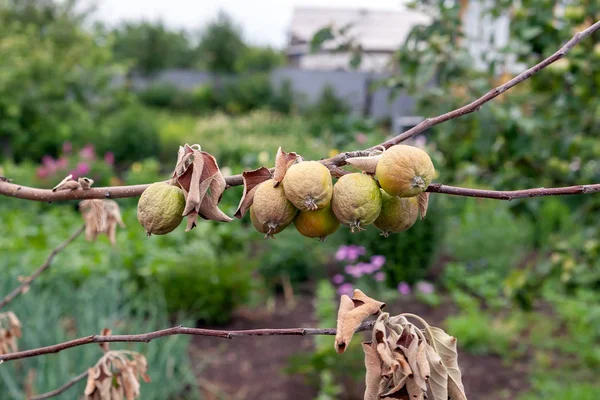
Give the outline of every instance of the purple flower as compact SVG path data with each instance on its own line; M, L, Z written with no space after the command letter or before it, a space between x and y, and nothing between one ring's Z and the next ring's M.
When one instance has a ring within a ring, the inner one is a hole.
M336 252L335 257L336 260L339 261L343 261L346 259L347 255L347 247L342 245L343 246L340 246Z
M43 167L39 167L36 171L36 174L38 178L43 179L47 178L50 174L50 173L47 168Z
M339 274L337 274L333 276L332 280L335 284L339 285L343 283L345 279L343 275Z
M397 288L401 295L408 295L411 293L411 289L407 282L400 282Z
M67 141L63 143L62 149L64 154L70 154L72 151L72 146L71 142Z
M352 245L346 247L346 256L349 261L356 261L360 256L365 254L366 253L366 249L362 246Z
M344 269L346 273L347 274L355 278L359 278L364 274L360 267L359 266L347 265Z
M386 260L385 256L381 255L375 255L371 257L370 261L374 268L374 270L378 270L379 269L385 264Z
M384 281L385 279L385 273L381 271L376 273L375 272L374 277L375 281L380 282Z
M55 164L55 160L50 156L48 155L46 155L42 157L42 164L47 167L53 168Z
M106 164L110 165L114 165L115 158L113 152L106 152L104 156L104 160Z
M87 144L79 153L80 157L86 160L94 160L96 156L95 153L94 146L90 144Z
M356 267L364 274L370 274L375 271L374 270L372 265L368 263L358 263Z
M416 289L420 292L424 294L430 294L434 293L435 289L433 284L425 281L421 281L416 284Z
M353 291L353 288L351 284L349 283L344 283L338 287L337 292L340 295L352 295Z

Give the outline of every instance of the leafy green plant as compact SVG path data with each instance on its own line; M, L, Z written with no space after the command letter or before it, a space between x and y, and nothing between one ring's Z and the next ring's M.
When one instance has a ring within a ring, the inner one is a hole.
M54 278L46 288L35 287L35 292L20 296L10 304L10 309L21 319L23 335L19 342L20 349L28 349L56 343L87 335L98 334L105 328L110 328L114 333L125 334L142 333L164 328L172 325L166 310L164 299L160 291L131 293L121 280L114 277L88 279L81 287ZM73 377L93 366L103 353L98 346L84 346L62 352L52 357L36 357L3 366L0 370L0 390L3 394L3 398L19 400L25 397L24 389L29 370L34 372L33 389L37 393L43 393L57 388ZM150 346L143 344L112 344L111 349L127 349L141 352L147 359L152 382L141 386L141 393L144 399L161 399L176 398L188 390L195 395L195 379L188 356L189 337L173 337L162 338L159 346ZM85 379L57 398L68 399L79 397L84 391ZM0 293L8 293L18 281L13 273L11 278L1 280Z

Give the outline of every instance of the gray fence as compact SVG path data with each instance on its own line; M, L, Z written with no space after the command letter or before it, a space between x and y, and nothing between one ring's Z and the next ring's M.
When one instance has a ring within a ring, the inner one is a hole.
M348 104L354 114L367 116L377 120L392 119L394 126L399 125L403 125L402 120L412 120L404 117L413 117L414 101L410 96L400 95L393 99L390 98L390 90L383 88L373 89L374 84L379 80L383 79L387 75L364 72L308 70L292 68L280 68L271 72L270 79L273 86L277 88L287 81L291 83L292 91L310 105L318 100L324 89L328 86L332 88L336 94ZM208 72L185 70L166 70L151 78L134 77L131 82L137 88L143 88L155 83L166 83L174 85L181 89L190 89L213 82L215 77ZM229 77L226 79L235 79L235 77ZM398 126L397 130L403 127Z

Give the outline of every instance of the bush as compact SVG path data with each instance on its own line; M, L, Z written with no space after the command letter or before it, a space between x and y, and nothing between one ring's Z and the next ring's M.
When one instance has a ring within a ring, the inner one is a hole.
M408 231L391 235L387 238L382 237L380 231L373 226L369 226L366 231L360 232L360 234L353 234L345 227L340 227L339 241L344 244L354 244L364 246L369 254L385 255L386 262L382 269L386 274L389 287L396 288L399 282L406 282L412 285L425 277L440 247L445 221L443 211L438 208L436 196L431 196L427 217L423 220L419 220Z
M107 117L104 124L102 134L97 138L96 146L103 151L109 151L113 152L117 163L121 163L137 161L141 160L145 158L155 157L159 154L160 146L159 129L153 112L141 106L131 105Z
M175 85L168 83L154 83L137 92L140 101L144 104L148 106L162 108L173 108L180 91Z
M29 294L18 296L9 307L18 316L23 326L23 335L18 344L23 349L35 348L93 334L99 334L103 328L109 328L116 334L127 334L142 333L165 328L171 325L165 306L162 293L156 289L150 293L130 293L123 282L114 278L92 278L79 287L58 279L50 280L43 289L36 283ZM4 365L0 374L0 391L5 399L21 400L26 397L24 390L29 370L34 370L33 388L37 394L46 392L57 388L96 363L103 351L96 345L67 350L51 357L35 357ZM185 391L195 387L195 377L192 371L187 349L191 338L184 336L172 336L161 339L159 345L111 343L111 349L127 349L141 352L147 359L152 383L141 384L141 394L145 400L175 398ZM83 393L86 381L82 380L59 398L66 399L77 398ZM0 293L6 293L19 283L15 274L10 278L0 280Z
M229 113L234 114L241 114L259 108L267 107L271 101L273 95L273 91L268 74L250 74L248 75L242 75L225 81L221 89L217 92L217 97L220 107Z

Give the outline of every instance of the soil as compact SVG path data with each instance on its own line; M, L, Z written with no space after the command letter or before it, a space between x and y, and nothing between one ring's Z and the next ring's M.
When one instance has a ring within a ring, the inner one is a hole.
M284 371L288 364L288 359L295 354L312 350L312 341L310 337L288 336L272 336L268 337L240 337L230 340L205 337L195 337L192 343L191 355L205 400L255 400L314 399L317 393L316 389L304 381L303 377L287 375ZM515 394L525 391L528 387L526 362L518 362L507 365L498 356L475 356L459 349L459 360L468 399L502 400L516 398ZM311 297L298 297L296 306L292 309L286 306L283 298L278 298L274 313L239 312L228 325L220 328L228 330L270 328L310 327L315 325ZM454 307L448 304L433 308L409 298L402 298L395 304L386 306L388 310L400 310L417 314L433 325L440 325L445 317L455 312ZM362 383L357 383L343 399L349 400L362 399Z

